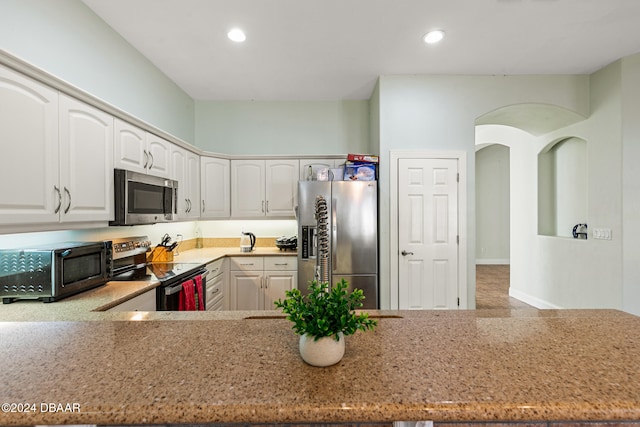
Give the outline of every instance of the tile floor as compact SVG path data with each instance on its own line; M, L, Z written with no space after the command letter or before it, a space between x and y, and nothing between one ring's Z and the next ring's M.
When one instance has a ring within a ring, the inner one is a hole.
M476 265L476 309L504 309L535 308L508 295L509 289L510 265Z

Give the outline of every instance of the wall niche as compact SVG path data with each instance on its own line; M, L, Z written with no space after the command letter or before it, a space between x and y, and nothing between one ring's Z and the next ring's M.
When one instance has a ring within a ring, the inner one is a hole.
M541 151L538 156L538 234L548 236L573 237L573 229L576 224L587 223L587 182L588 178L587 163L587 141L577 137L567 137L552 142Z

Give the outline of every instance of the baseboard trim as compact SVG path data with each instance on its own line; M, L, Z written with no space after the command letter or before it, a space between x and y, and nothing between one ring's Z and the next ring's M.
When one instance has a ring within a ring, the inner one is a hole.
M476 259L476 265L509 265L510 263L510 259Z
M539 309L563 309L563 307L556 305L544 300L527 294L518 290L514 290L513 288L509 288L509 296L519 300L532 306Z

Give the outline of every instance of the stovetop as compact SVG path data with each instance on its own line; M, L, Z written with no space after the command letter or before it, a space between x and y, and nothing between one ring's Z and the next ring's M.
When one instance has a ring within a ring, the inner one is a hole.
M148 263L146 266L148 273L156 278L161 282L165 282L170 280L173 281L182 277L187 276L199 269L204 267L204 264L192 263Z
M142 264L131 270L113 277L111 280L116 281L157 280L162 283L172 281L179 281L181 278L186 277L204 266L203 264L195 263L175 263L150 263Z

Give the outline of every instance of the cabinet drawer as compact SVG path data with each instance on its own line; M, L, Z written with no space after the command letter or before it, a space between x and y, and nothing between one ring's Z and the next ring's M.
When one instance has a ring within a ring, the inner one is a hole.
M211 280L216 276L222 273L223 271L224 264L225 258L221 258L219 259L214 261L206 265L206 268L208 272L207 277L208 280Z
M207 281L206 286L206 303L207 311L218 299L222 299L224 297L223 284L223 276L219 275L210 281Z
M213 301L211 305L207 305L207 311L222 311L224 308L224 301L223 297Z
M273 271L297 271L297 258L294 256L271 256L269 257L264 257L264 270Z
M263 257L258 257L249 256L245 257L230 257L230 270L235 271L250 271L257 270L262 271L264 268L264 264Z

